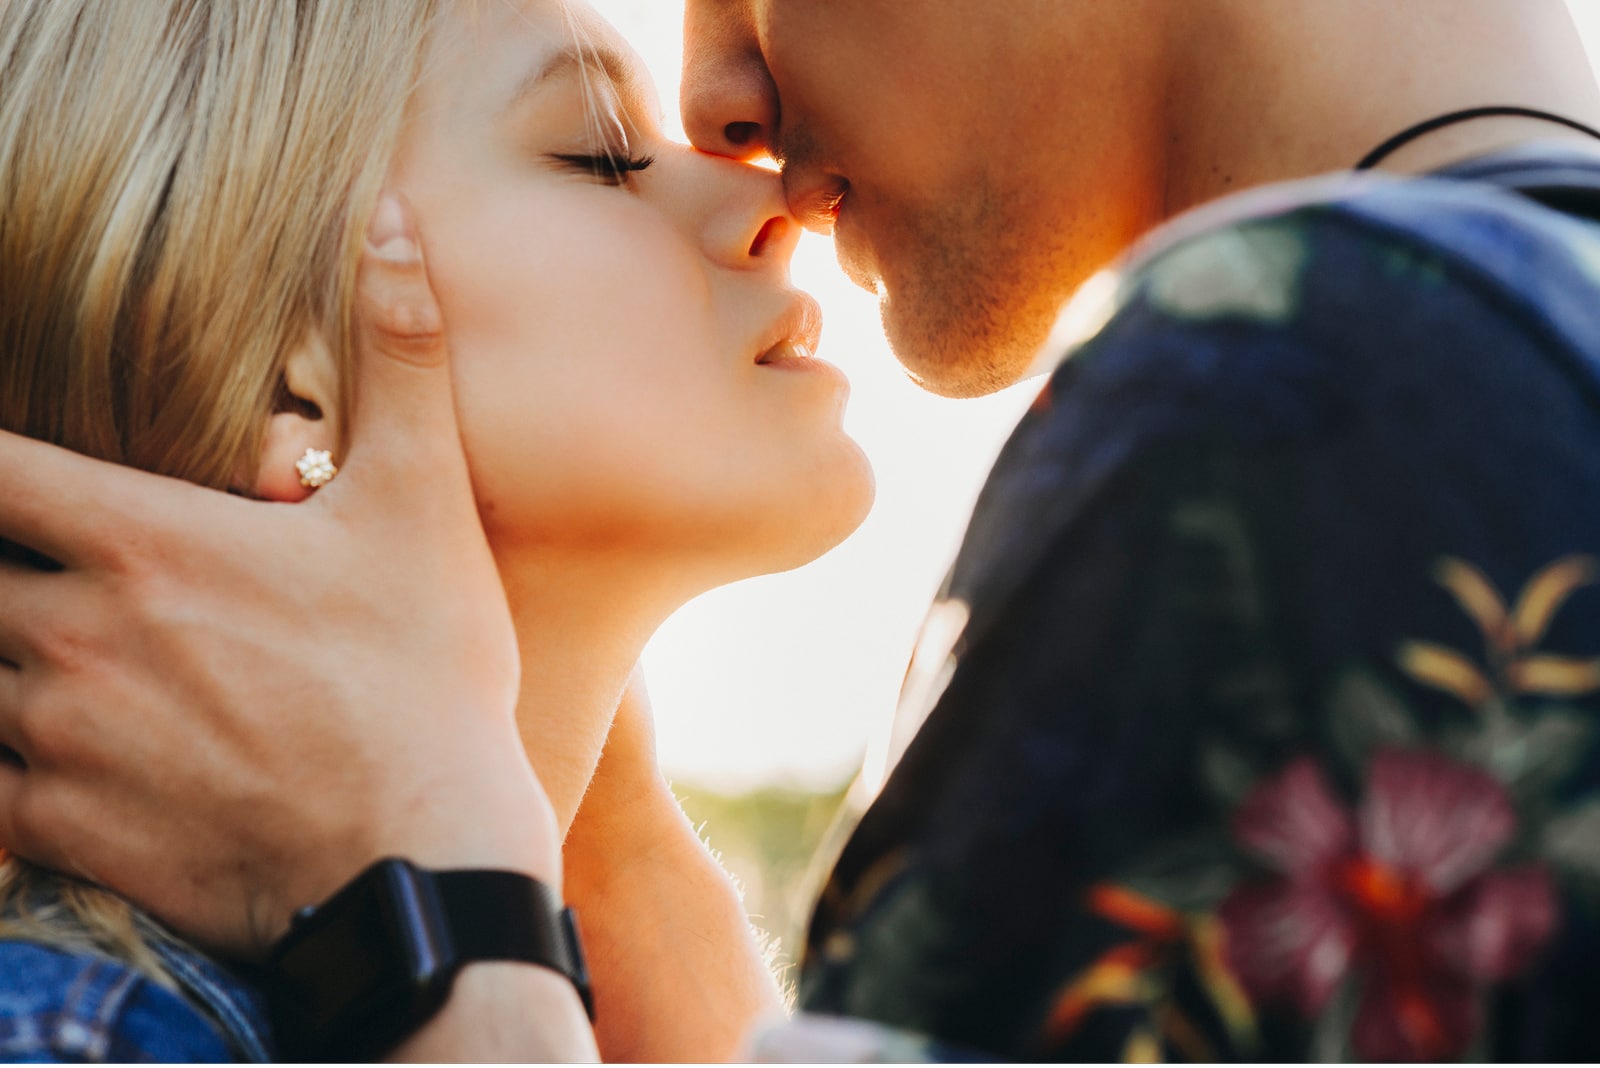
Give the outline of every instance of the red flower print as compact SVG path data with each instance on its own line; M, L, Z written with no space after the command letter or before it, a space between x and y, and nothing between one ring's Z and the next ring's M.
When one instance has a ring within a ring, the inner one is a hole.
M1364 804L1354 816L1343 807L1314 761L1302 758L1255 788L1236 813L1235 832L1241 843L1280 874L1236 889L1219 911L1228 936L1228 960L1246 991L1258 1003L1289 1002L1310 1019L1319 1016L1343 981L1353 974L1363 981L1351 1041L1358 1056L1381 1061L1450 1059L1465 1053L1480 1023L1479 997L1485 985L1520 975L1553 933L1556 917L1554 889L1542 866L1495 870L1491 867L1516 830L1516 816L1503 786L1486 772L1431 753L1387 751L1374 758Z

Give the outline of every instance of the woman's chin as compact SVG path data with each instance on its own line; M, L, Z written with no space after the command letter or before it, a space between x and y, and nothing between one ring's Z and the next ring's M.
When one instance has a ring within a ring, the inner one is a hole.
M760 564L745 577L790 571L813 562L841 544L859 528L868 516L875 500L876 486L872 467L866 456L852 439L844 438L840 456L828 466L828 470L806 494L800 495L766 540Z
M493 508L480 507L490 544L502 566L529 564L540 570L553 567L578 573L595 577L614 597L616 588L635 584L673 600L686 601L712 589L749 578L789 571L813 562L846 540L866 520L875 499L875 480L869 460L853 440L843 435L784 472L769 470L762 478L747 478L739 490L725 480L709 486L702 479L633 487L626 496L617 485L576 499L549 494L536 501L514 501L510 490L499 495ZM623 497L633 503L623 508L615 502Z

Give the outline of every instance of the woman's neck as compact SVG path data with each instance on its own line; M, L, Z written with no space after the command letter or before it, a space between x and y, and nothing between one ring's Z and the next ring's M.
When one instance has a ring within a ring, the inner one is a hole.
M563 833L570 825L597 764L616 708L632 670L651 635L691 594L664 589L662 579L672 571L661 566L578 552L558 553L539 549L518 554L496 552L521 650L522 673L517 712L518 727L531 764L550 796Z

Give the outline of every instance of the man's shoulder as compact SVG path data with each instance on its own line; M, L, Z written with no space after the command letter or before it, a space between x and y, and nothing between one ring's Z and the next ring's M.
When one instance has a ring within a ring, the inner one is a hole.
M18 940L0 941L0 1061L124 1061L211 1062L235 1059L216 1027L184 998L124 964L95 953L71 951Z
M1600 221L1552 209L1502 183L1445 176L1401 178L1363 173L1344 173L1256 189L1194 210L1152 233L1121 262L1085 285L1061 315L1044 357L1055 370L1035 409L1021 426L1018 443L1105 450L1106 444L1223 423L1317 433L1323 428L1300 419L1307 397L1346 394L1358 405L1395 380L1437 374L1441 389L1494 388L1496 374L1528 375L1544 367L1600 396ZM1600 208L1600 153L1579 152L1549 160L1551 170L1588 168L1592 208ZM1461 381L1454 372L1471 360L1487 363L1491 373ZM1505 358L1511 347L1539 357L1518 363ZM1520 158L1528 176L1539 161Z
M1065 356L998 460L976 510L948 592L996 611L1060 534L1139 466L1199 452L1297 455L1332 441L1381 440L1388 455L1421 443L1423 413L1437 419L1431 435L1489 435L1500 423L1527 421L1512 397L1548 410L1554 396L1600 397L1600 227L1550 210L1516 193L1479 182L1341 175L1256 190L1193 212L1151 236L1122 263L1086 285L1058 323L1052 351ZM1475 424L1460 419L1467 412L1484 413Z
M1182 214L1137 242L1123 259L1086 284L1064 310L1041 356L1041 368L1052 368L1093 348L1096 338L1142 301L1157 314L1138 321L1139 335L1220 321L1301 335L1301 344L1322 344L1326 326L1305 315L1307 291L1357 294L1368 312L1353 323L1381 338L1399 317L1452 289L1529 314L1585 346L1600 343L1600 312L1592 298L1600 285L1600 229L1595 220L1552 209L1500 181L1466 180L1475 170L1412 178L1348 172L1262 187L1219 200ZM1547 161L1551 170L1569 174L1587 166L1593 206L1600 206L1600 153L1575 153ZM1577 294L1576 308L1564 307Z
M1362 229L1381 241L1427 246L1442 254L1499 266L1499 254L1521 242L1546 242L1565 247L1577 242L1589 251L1595 244L1594 229L1569 211L1551 211L1548 203L1558 201L1574 207L1573 191L1583 189L1591 216L1600 199L1600 151L1547 145L1513 150L1468 160L1432 173L1413 176L1347 171L1257 187L1192 209L1156 229L1130 249L1121 268L1133 272L1188 243L1227 231L1248 230L1272 222ZM1532 281L1524 270L1510 280L1522 286Z

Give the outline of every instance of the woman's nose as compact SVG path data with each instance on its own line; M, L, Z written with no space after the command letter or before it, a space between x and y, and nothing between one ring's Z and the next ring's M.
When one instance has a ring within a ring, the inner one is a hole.
M781 179L775 172L743 163L704 157L722 172L727 194L722 201L726 211L708 227L714 252L728 265L749 270L774 270L786 273L802 233L802 226L788 211Z
M693 144L702 151L741 160L754 159L771 151L779 113L776 89L761 53L748 2L721 0L687 0L685 22L685 55L680 97L684 128Z

